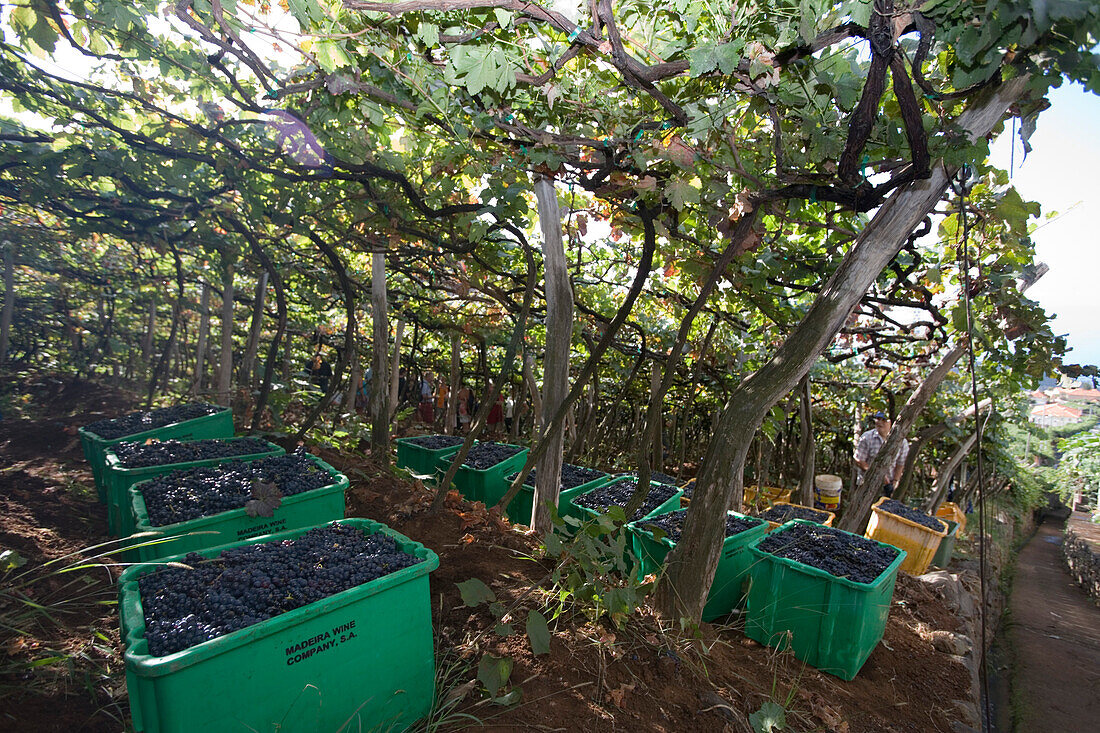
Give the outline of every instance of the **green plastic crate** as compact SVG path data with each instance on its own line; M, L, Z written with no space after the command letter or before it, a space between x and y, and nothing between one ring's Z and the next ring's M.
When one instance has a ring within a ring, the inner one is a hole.
M164 657L149 656L137 579L153 567L141 564L127 569L120 578L119 608L124 631L126 679L134 728L144 733L218 733L222 731L348 731L403 730L429 712L434 695L434 658L428 574L439 566L437 555L376 521L348 518L339 522L361 528L365 534L383 532L395 538L402 550L425 560L421 563L240 630ZM211 558L228 548L298 537L307 530L303 528L205 550L201 554ZM320 637L319 642L308 646L313 654L303 655L294 648Z
M312 526L343 518L345 510L345 492L349 485L347 477L319 458L309 455L310 459L334 477L332 483L320 488L284 497L272 517L250 517L243 507L213 515L159 527L150 525L140 482L129 488L132 527L122 527L130 530L129 534L142 533L139 544L128 548L127 556L131 561L150 562L168 556L244 540L258 536ZM171 538L157 543L158 537Z
M562 492L559 498L559 511L562 516L571 516L583 520L597 517L598 513L586 507L580 506L573 503L574 499L595 489L623 481L630 481L635 479L628 477L620 477L600 484L596 486L581 486ZM669 487L677 489L675 494L651 512L642 517L639 521L681 508L680 500L684 491L675 487Z
M945 517L938 517L949 525L947 533L941 540L938 548L931 562L932 565L941 568L946 568L951 561L956 543L959 523Z
M268 448L265 452L197 461L136 468L126 468L119 466L119 460L112 446L107 448L105 455L105 472L106 500L108 511L108 529L111 534L122 537L129 536L120 534L120 529L125 525L132 528L133 522L123 519L123 512L130 514L131 506L128 490L130 486L174 471L215 465L235 460L248 461L286 454L284 448L264 440Z
M411 442L412 438L402 438L397 440L397 454L396 467L409 469L418 475L434 476L439 462L442 458L454 455L461 447L461 443L448 447L434 450L428 449Z
M230 409L227 408L209 415L114 439L105 439L83 428L78 431L84 455L91 466L100 502L106 502L105 463L105 452L109 446L122 442L140 442L150 439L160 439L193 440L207 438L229 438L234 436L233 416Z
M745 595L743 589L753 558L747 548L750 543L768 534L770 527L766 521L759 520L759 525L724 539L721 555L702 615L702 620L709 622L726 615L743 605ZM675 542L665 536L658 540L644 527L645 520L631 523L634 554L640 561L640 578L659 572L668 554L675 546ZM727 514L743 519L757 519L732 511Z
M506 514L512 522L525 524L530 521L533 507L534 495L534 488L524 484L508 506ZM611 476L605 473L599 477L565 491L577 492L572 495L579 495L607 483ZM510 482L505 477L504 482L505 493L510 486ZM566 492L559 492L559 505L560 507L561 496ZM497 500L503 496L503 492Z
M521 468L525 462L529 449L523 448L518 453L487 469L479 470L463 465L458 469L453 482L454 488L471 501L482 501L488 508L494 505L504 496L507 486L504 476ZM457 452L437 458L436 467L441 483Z
M757 548L766 536L757 539L747 546L754 559L750 567L750 587L747 600L746 636L764 645L791 648L795 657L823 671L847 680L854 678L882 637L885 629L898 570L905 557L903 549L873 583L865 584L832 575L824 571L787 558L778 557ZM780 533L796 524L814 524L797 518L783 525L772 534Z

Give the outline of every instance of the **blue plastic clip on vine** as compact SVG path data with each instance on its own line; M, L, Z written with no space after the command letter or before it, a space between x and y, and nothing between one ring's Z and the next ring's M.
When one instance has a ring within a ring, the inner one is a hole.
M570 42L574 41L579 35L580 30L579 26L574 29L569 35L567 40Z

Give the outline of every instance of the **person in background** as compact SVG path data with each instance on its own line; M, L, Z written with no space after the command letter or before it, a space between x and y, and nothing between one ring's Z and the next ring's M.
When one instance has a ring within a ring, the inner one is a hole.
M359 386L357 389L355 397L355 408L357 412L361 413L369 408L370 392L370 385L365 376L361 376Z
M442 375L440 375L437 381L435 396L436 421L440 426L445 418L447 407L447 402L449 389L447 384Z
M884 412L878 411L873 414L874 428L863 433L859 439L854 452L854 460L858 468L857 483L862 483L864 475L869 467L871 462L880 451L883 446L892 426L891 421ZM889 497L900 480L909 448L906 440L903 438L893 458L881 491L882 495Z
M508 395L504 401L503 406L503 414L506 430L511 433L515 410L515 402L510 390Z
M498 393L496 399L490 409L487 419L488 427L490 431L497 431L501 430L504 420L503 413L504 403L503 394Z
M357 410L361 411L369 411L370 407L372 370L369 366L362 375L359 387L356 393L356 398L355 402Z
M471 406L473 399L471 390L464 383L460 383L460 387L456 395L456 400L457 416L458 420L457 429L459 433L465 433L469 428L472 419Z
M311 382L320 388L323 392L327 392L329 383L333 373L331 366L322 356L319 351L307 364L306 371L309 374Z
M404 367L400 367L398 374L398 386L397 397L398 405L391 406L395 413L406 398L406 389L407 385L406 370Z
M429 373L425 373L420 380L419 389L419 415L421 422L430 425L434 422L432 375Z

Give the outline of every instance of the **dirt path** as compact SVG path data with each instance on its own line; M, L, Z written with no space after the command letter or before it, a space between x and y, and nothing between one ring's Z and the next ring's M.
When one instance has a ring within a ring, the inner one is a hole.
M1022 733L1063 733L1092 730L1100 718L1100 610L1070 578L1061 555L1063 521L1048 518L1020 553L1010 599L1010 627L1007 634L1015 663L1012 679L1013 730Z

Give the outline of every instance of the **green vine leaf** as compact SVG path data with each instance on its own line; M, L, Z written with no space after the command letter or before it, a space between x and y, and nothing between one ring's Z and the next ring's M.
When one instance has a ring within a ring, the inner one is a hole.
M543 654L549 653L549 648L551 635L548 626L546 618L539 612L535 610L531 610L528 614L526 624L526 632L532 648L532 652L537 656Z
M762 705L760 710L749 715L749 721L756 733L771 733L775 731L786 730L785 709L773 701L769 700Z
M455 584L459 590L464 606L471 607L475 607L483 603L496 601L495 593L483 582L476 578L472 578L464 582Z
M507 683L512 671L514 663L510 657L497 657L488 653L481 658L478 667L478 679L487 689L491 698L496 698L499 692Z

